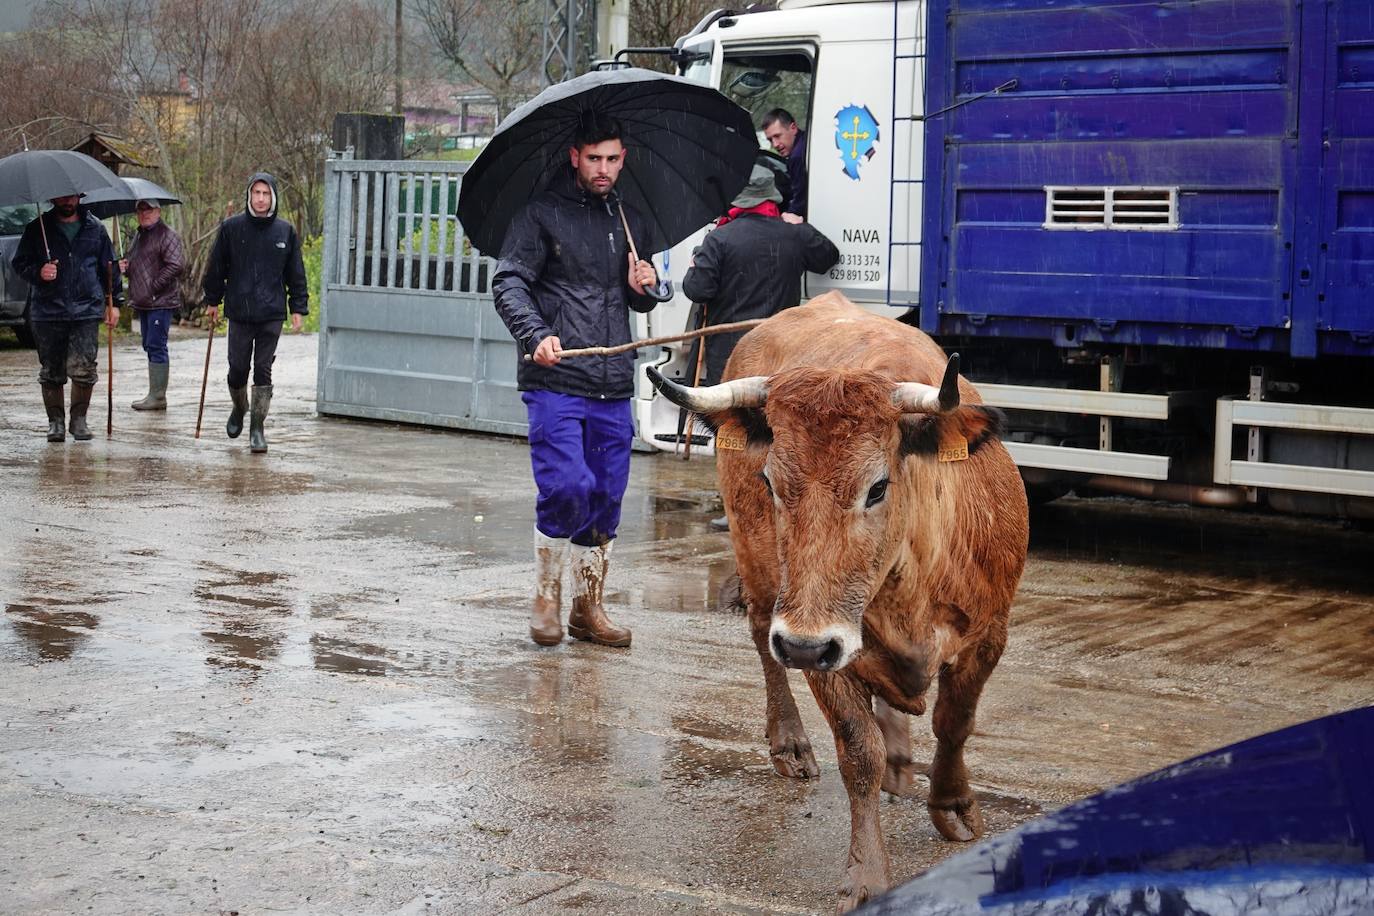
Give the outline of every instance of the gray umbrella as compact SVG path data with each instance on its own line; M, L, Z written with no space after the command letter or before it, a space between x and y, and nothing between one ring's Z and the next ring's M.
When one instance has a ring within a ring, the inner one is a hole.
M593 72L553 86L508 115L463 178L458 210L463 228L480 252L497 255L511 220L529 200L568 168L568 150L584 113L596 112L616 118L622 125L627 157L615 190L624 202L637 208L649 226L647 237L636 239L640 252L651 253L669 248L726 211L730 202L748 180L758 148L750 114L714 89L677 77L640 68Z
M103 190L125 192L126 188L116 175L96 160L79 152L67 150L25 150L0 159L0 206L28 203L33 204L63 196L87 194Z
M134 212L137 201L142 199L155 200L161 205L180 204L181 200L153 182L142 178L131 177L118 179L124 187L118 190L111 189L92 192L85 195L81 203L91 212L101 219Z

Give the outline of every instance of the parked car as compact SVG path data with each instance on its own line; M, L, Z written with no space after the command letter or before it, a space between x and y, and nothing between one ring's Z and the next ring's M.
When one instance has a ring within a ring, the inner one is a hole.
M0 326L12 327L21 343L27 346L33 346L33 338L28 319L29 284L12 269L11 261L17 249L24 227L35 218L36 210L32 205L0 207Z
M1374 913L1374 706L1366 706L1261 735L1165 768L1083 800L960 853L860 910L869 916L1183 916L1336 916Z

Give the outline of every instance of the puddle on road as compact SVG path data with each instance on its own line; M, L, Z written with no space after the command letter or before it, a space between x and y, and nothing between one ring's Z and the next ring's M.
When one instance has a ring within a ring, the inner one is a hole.
M76 651L90 637L90 632L98 626L100 618L93 614L74 611L44 610L29 604L6 604L6 614L11 626L24 645L41 661L64 661L71 658Z

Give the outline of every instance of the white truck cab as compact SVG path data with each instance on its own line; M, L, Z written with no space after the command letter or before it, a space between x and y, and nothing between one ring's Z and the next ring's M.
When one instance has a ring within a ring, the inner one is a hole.
M803 286L806 299L835 288L858 303L895 317L916 304L918 295L923 141L919 117L923 98L919 4L914 0L849 1L784 0L773 10L735 14L723 10L709 15L676 45L684 77L716 88L751 113L762 149L768 148L761 123L766 113L778 107L790 112L805 133L808 176L808 220L837 245L841 260L827 275L807 274ZM637 381L636 418L642 439L653 447L669 451L682 448L685 434L680 409L655 395L644 373L644 362ZM641 333L650 337L677 333L693 326L692 304L681 294L642 319ZM707 229L663 254L661 268L676 282L684 275ZM688 365L691 343L671 346L656 364L665 375L692 382L694 366ZM699 428L692 441L693 450L710 451L710 440Z

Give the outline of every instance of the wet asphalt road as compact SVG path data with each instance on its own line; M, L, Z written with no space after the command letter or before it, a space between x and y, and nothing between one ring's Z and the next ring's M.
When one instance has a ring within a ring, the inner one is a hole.
M794 783L773 775L764 743L762 678L742 617L716 609L715 593L732 568L728 538L706 525L720 511L711 463L637 454L609 586L611 615L636 631L629 652L575 644L542 651L525 638L533 490L521 441L315 417L315 338L283 337L266 457L224 437L223 350L217 347L203 439L192 439L203 340L175 335L170 411L140 416L126 406L142 394L142 356L131 338L120 343L115 439L104 440L104 376L92 410L93 442L47 444L32 352L0 348L0 912L142 913L829 912L844 860L849 816L829 734L799 676L794 685L824 772L818 781ZM1374 701L1374 536L1327 523L1070 498L1039 512L1007 651L985 694L968 758L993 831L1180 758L1300 720ZM915 875L953 851L929 825L919 796L883 805L895 880ZM917 760L929 753L929 724L916 722Z

